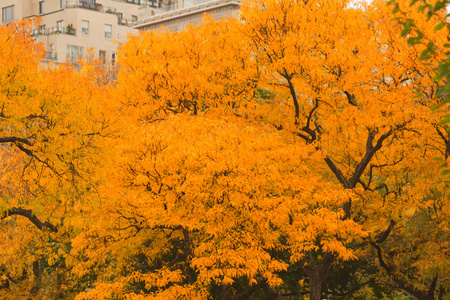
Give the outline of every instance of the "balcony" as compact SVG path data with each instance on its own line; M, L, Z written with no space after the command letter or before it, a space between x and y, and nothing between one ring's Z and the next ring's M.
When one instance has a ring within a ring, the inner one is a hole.
M101 10L102 8L102 4L91 3L87 1L79 0L81 1L67 1L66 5L66 9L67 8L79 7L93 10Z
M59 27L53 27L46 30L46 35L59 34L75 35L76 34L76 30L74 28L64 27L63 28Z
M118 25L130 26L133 22L129 20L125 19L118 19Z
M53 61L57 61L57 54L54 52L48 52L45 57L46 60Z
M74 28L66 27L60 28L62 27L51 27L53 28L44 29L40 28L33 30L31 35L33 36L46 35L60 34L73 35L73 37L76 33L76 31Z
M178 2L172 3L174 4L167 4L163 2L159 1L151 0L148 1L148 6L154 8L162 9L165 10L169 10L176 9L178 8L177 3L178 5ZM171 7L174 5L176 5L176 7ZM170 1L168 2L170 3Z
M34 36L46 35L46 30L41 28L37 29L32 30L31 35L31 36L36 37Z
M66 8L81 8L103 12L115 14L116 12L116 8L103 6L101 3L90 3L94 1L81 0L79 1L67 1Z
M147 0L114 0L112 1L121 2L133 4L140 5L145 5L147 2Z
M193 7L207 3L211 2L211 3L216 1L212 0L185 0L180 2L176 1L167 1L155 0L148 0L147 5L139 9L139 12L142 20L142 16L151 16L163 12L168 12L181 9ZM156 11L153 11L152 8L157 9ZM150 10L150 13L146 12Z
M160 14L170 11L176 10L183 7L179 7L177 1L173 2L169 1L169 3L166 3L159 0L148 0L147 5L141 6L139 9L139 20L142 20L148 17L149 17Z

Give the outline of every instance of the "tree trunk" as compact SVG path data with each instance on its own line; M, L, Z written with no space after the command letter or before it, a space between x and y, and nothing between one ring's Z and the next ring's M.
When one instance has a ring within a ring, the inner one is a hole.
M56 286L55 299L63 299L64 297L64 291L62 288L64 280L65 279L64 276L63 270L61 270L58 268L55 270L56 274Z
M39 260L35 260L32 264L32 270L34 277L33 285L29 292L31 296L31 297L26 300L29 300L34 299L37 295L39 292L41 285L41 278L40 265Z
M321 300L323 299L322 296L323 281L319 274L316 274L319 272L312 272L315 274L310 274L309 278L310 280L310 300Z
M334 256L330 253L325 253L323 259L315 266L306 268L310 283L310 300L323 300L323 289L331 271L333 267Z

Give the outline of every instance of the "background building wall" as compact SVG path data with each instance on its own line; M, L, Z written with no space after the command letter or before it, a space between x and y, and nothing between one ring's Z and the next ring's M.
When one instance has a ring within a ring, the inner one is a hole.
M106 62L111 63L119 45L125 42L128 34L137 34L138 30L130 27L132 16L138 17L140 4L109 0L87 0L1 0L1 9L14 5L15 19L38 16L42 18L41 22L33 31L33 35L38 41L43 43L47 53L47 60L59 63L73 57L67 55L68 47L81 47L83 55L88 55L88 48L95 48L94 52L97 57L101 50ZM87 34L82 32L83 21L88 22ZM111 34L105 37L105 25L109 25L111 29ZM40 4L43 1L44 11L40 14Z

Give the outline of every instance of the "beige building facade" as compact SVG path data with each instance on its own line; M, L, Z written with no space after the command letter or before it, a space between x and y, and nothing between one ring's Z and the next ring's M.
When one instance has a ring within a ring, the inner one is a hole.
M185 29L188 24L196 24L202 17L204 13L212 14L215 19L220 19L226 15L233 16L239 9L241 4L239 0L180 0L177 2L172 2L171 4L161 8L157 8L146 5L139 7L139 18L132 28L146 31L151 30L158 29L162 26L175 31L179 31Z
M37 41L42 42L47 52L45 62L52 62L59 63L67 61L75 62L91 54L90 50L106 64L115 64L117 48L126 41L128 34L137 34L139 30L151 30L158 29L162 26L175 31L183 30L189 24L196 24L201 18L204 13L208 13L219 19L226 15L232 16L240 8L240 0L0 0L0 7L2 11L1 25L5 25L19 19L35 17L39 16L42 20L37 27L33 28L32 35Z
M90 54L88 50L92 48L95 56L101 58L106 63L115 63L117 47L125 41L128 34L137 34L138 30L131 27L132 22L138 22L139 8L145 4L147 0L23 0L1 0L2 17L1 21L3 25L7 24L17 19L27 18L40 16L42 20L38 26L33 29L33 37L38 41L43 43L47 52L46 61L52 61L58 63L66 61L76 61Z

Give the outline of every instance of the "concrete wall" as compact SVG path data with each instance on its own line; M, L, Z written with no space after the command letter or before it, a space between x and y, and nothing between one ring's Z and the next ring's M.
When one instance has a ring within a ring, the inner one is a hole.
M179 31L185 29L187 25L198 23L204 13L212 14L217 20L227 15L232 16L240 8L240 2L233 0L217 0L215 1L211 1L190 7L158 14L148 16L137 22L133 28L146 31L158 29L162 26L175 31Z
M38 41L43 43L48 53L48 59L53 60L59 63L66 61L67 47L69 45L83 48L83 54L87 55L87 48L95 48L94 52L97 58L100 50L106 52L106 62L111 62L113 54L117 51L117 47L121 44L125 42L128 34L137 34L138 30L118 24L118 17L116 12L122 12L124 18L131 20L132 15L138 16L139 6L136 4L110 0L97 0L96 5L88 7L79 7L84 5L78 0L66 0L66 8L61 8L61 0L44 0L44 13L40 15L42 19L41 23L34 30L34 36ZM39 2L43 0L0 0L3 8L11 5L15 5L15 18L18 19L39 15ZM82 34L82 21L89 21L89 26L88 34ZM105 24L111 25L111 38L105 37ZM63 26L62 31L57 26L58 22L62 22ZM74 30L68 29L69 24Z
M0 7L2 11L0 17L0 22L3 22L2 15L3 17L3 8L5 8L13 5L15 6L14 9L14 16L16 19L20 19L24 17L24 6L27 6L23 4L30 4L28 3L32 1L30 0L25 1L18 3L17 2L19 1L15 0L0 0Z
M127 34L136 33L138 32L125 26L118 25L116 15L111 13L101 12L80 8L66 8L66 9L51 13L44 16L40 26L45 26L47 32L56 26L58 21L63 21L65 30L70 23L75 30L75 34L73 35L66 32L42 35L37 36L38 41L43 42L47 51L51 53L52 45L57 55L57 61L60 62L66 60L67 45L82 47L85 55L88 48L95 48L96 56L100 50L106 51L107 62L111 62L112 55L117 49L118 45L126 41ZM105 24L112 25L111 38L105 38ZM89 21L88 34L83 34L82 29L82 21Z

